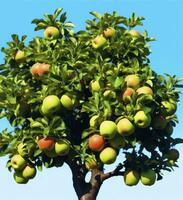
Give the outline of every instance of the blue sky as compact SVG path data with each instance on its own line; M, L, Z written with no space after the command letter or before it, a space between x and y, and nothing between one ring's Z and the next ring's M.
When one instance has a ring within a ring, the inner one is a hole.
M144 25L144 29L148 30L149 34L158 40L151 44L152 51L152 55L150 56L152 67L156 72L162 74L165 72L172 75L176 74L180 77L183 77L183 58L182 54L183 50L183 16L182 12L183 8L183 0L41 0L37 1L29 0L1 0L0 9L0 47L5 46L7 42L11 39L11 34L16 33L20 35L27 34L29 39L40 33L33 31L34 26L30 23L33 18L40 18L45 13L52 13L56 8L61 7L68 13L68 17L76 26L77 30L84 28L84 23L86 18L90 18L89 12L94 10L100 12L111 12L115 10L122 15L129 16L132 12L136 12L137 14L146 18ZM20 200L42 199L47 200L53 199L78 200L72 187L70 172L67 166L57 169L45 169L37 174L37 177L26 185L18 185L14 183L12 176L5 167L6 162L6 158L0 158L0 188L1 198ZM164 179L152 187L145 187L140 184L136 187L130 188L125 186L121 177L114 178L104 183L97 200L126 199L131 200L135 198L143 200L147 199L149 200L160 199L173 200L171 199L181 200L182 196L183 156L181 156L179 163L180 168L171 173L165 173ZM175 130L175 136L182 137L183 127L183 99L181 96L181 103L178 108L178 116L180 121ZM0 121L0 130L8 127L8 123L4 119ZM3 56L0 52L0 63L3 63ZM182 144L178 148L183 154Z

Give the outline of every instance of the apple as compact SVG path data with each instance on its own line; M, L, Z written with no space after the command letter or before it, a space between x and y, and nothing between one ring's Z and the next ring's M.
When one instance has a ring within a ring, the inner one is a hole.
M91 92L99 92L101 88L101 86L100 82L96 80L92 80L90 83L90 88Z
M135 130L134 126L129 119L125 118L122 118L122 120L121 118L117 124L117 130L120 135L127 136L133 134Z
M176 165L174 164L176 164L174 160L168 160L167 159L166 164L168 167L172 167Z
M164 116L168 116L173 115L176 111L177 107L175 103L174 104L168 101L162 101L161 104L161 112L163 115Z
M93 151L100 151L104 148L105 142L104 137L100 135L96 134L95 134L91 136L90 136L88 140L88 145L89 149L91 149Z
M61 139L58 141L56 141L55 146L55 150L56 154L60 156L64 156L68 154L70 150L70 145L69 141L68 141L65 139Z
M171 149L167 152L166 157L170 160L172 160L177 161L180 155L179 156L179 151L175 149Z
M115 32L115 29L113 27L109 27L105 29L103 33L106 38L110 38L110 37L114 36Z
M140 79L138 75L134 74L130 74L132 75L129 75L125 77L125 81L128 88L129 87L135 89L139 88L140 83Z
M41 76L48 73L50 70L50 65L45 63L35 63L31 68L31 70L30 71L33 76Z
M168 122L167 121L162 115L157 115L153 117L152 122L152 126L155 130L156 129L162 130L166 128Z
M64 96L63 94L60 100L63 107L69 110L73 110L72 109L74 105L72 100L68 95L64 94Z
M156 180L156 175L155 171L151 170L153 169L149 169L141 172L141 176L140 179L142 184L145 185L150 186L154 184Z
M139 38L141 35L138 31L134 30L129 30L128 32L131 36L135 38Z
M87 157L85 161L85 165L86 169L90 170L95 169L98 167L97 162L93 157Z
M147 86L143 86L139 88L136 90L136 91L138 95L142 94L146 94L153 95L153 92L151 88Z
M25 52L21 50L18 50L15 55L15 60L18 61L22 61L25 57Z
M145 128L149 126L151 122L151 116L149 114L145 114L145 112L143 111L139 111L135 114L134 118L134 122L136 125L137 126L140 128Z
M117 134L113 137L115 138L110 139L109 142L110 146L114 148L115 149L117 149L124 148L126 144L125 141L124 137L118 134Z
M49 137L45 137L40 139L39 139L37 143L40 150L49 150L53 148L54 148L55 142L55 140L53 138Z
M117 131L117 124L116 126L115 122L107 120L103 121L100 125L100 129L99 127L100 131L100 136L101 134L104 138L111 139L116 135Z
M14 155L11 159L11 163L12 167L16 170L21 170L26 166L27 162L26 161L21 155L18 154Z
M32 166L28 165L23 169L22 174L22 176L26 179L31 179L35 177L36 173L36 168Z
M55 95L50 95L46 97L45 97L43 101L43 103L41 109L42 113L46 115L51 114L59 110L61 105L60 99Z
M125 103L129 103L131 99L131 97L135 94L135 90L129 87L127 88L126 88L124 92L122 94L122 98Z
M89 121L90 127L95 127L97 124L97 119L100 117L97 115L95 115L91 117Z
M60 34L60 33L58 29L59 28L57 28L53 26L50 26L46 28L44 32L44 37L47 39L58 39Z
M138 172L134 170L129 170L125 172L124 175L124 180L125 184L129 186L133 186L137 185L140 179L140 176Z
M102 47L107 41L105 37L102 35L98 35L96 38L92 39L91 44L92 42L92 47L95 49Z
M28 179L23 177L22 174L22 172L20 171L15 171L13 176L15 181L17 182L15 183L22 184L26 184L28 181Z
M103 96L107 99L117 98L116 97L116 93L114 91L110 90L106 90L105 92L104 90Z
M32 152L33 151L33 147L28 147L27 144L23 143L20 143L17 148L17 151L19 154L20 155L23 157L29 156Z
M105 148L101 151L99 156L102 163L107 164L111 164L115 162L117 157L117 152L111 147L107 147Z

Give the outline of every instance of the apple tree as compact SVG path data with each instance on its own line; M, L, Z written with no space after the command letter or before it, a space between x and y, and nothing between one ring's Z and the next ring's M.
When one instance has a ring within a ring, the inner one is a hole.
M25 184L36 176L37 170L41 171L44 168L61 167L65 163L71 168L73 185L79 200L95 200L104 181L115 176L122 176L126 185L135 186L140 182L144 185L149 186L162 179L162 171L172 171L177 165L179 153L175 146L183 142L182 138L173 138L173 131L178 121L176 114L180 93L178 88L183 86L179 83L182 79L167 74L159 75L153 71L148 57L151 52L148 44L155 39L148 36L147 31L142 32L136 30L135 26L143 26L144 17L138 17L133 13L130 18L120 16L115 12L102 14L91 12L93 19L86 20L86 30L74 31L74 24L67 20L66 13L58 8L53 15L44 15L44 19L34 19L35 31L43 30L43 36L37 36L27 43L25 36L12 35L12 39L2 51L4 55L4 63L0 65L0 117L8 119L13 131L6 129L0 133L0 156L8 155L7 166L15 181L20 184ZM112 165L115 169L109 172L105 170L105 165ZM90 180L86 182L85 178L88 172L91 172Z

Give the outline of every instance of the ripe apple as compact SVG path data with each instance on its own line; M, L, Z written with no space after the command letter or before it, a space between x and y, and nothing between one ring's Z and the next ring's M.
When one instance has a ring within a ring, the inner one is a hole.
M168 101L162 101L161 104L161 112L164 116L168 116L173 115L176 111L177 107L175 103L174 104Z
M36 63L31 67L31 71L30 69L32 75L35 76L41 76L48 73L50 70L50 65L45 63Z
M101 163L107 164L111 164L115 162L117 157L117 152L111 147L107 147L105 148L101 151L101 152L99 156L101 161L103 162Z
M139 88L140 83L140 79L138 75L134 74L130 75L129 75L125 77L125 81L128 88L129 87L135 89Z
M107 41L105 37L103 35L99 35L91 41L92 43L92 47L95 49L102 47Z
M131 36L135 38L139 38L141 35L138 31L134 30L129 30L128 32Z
M179 151L175 149L171 149L167 152L166 157L170 160L172 160L177 161L180 155L179 156Z
M18 50L15 55L15 60L18 61L22 61L25 57L25 52L21 50Z
M17 148L17 150L20 156L21 155L23 157L29 156L32 152L33 150L33 145L32 147L28 147L26 143L20 143Z
M43 101L43 103L41 109L42 113L46 115L51 114L59 110L61 105L60 99L56 96L54 95L50 95L46 97L45 97Z
M92 80L90 83L90 88L91 92L99 92L101 88L101 86L100 82L96 80Z
M140 179L142 184L145 185L150 186L154 184L156 180L156 175L155 171L151 170L153 169L147 169L149 170L143 171L142 170L141 175Z
M117 134L113 137L115 138L110 139L109 142L110 146L114 148L115 149L117 149L124 148L126 144L125 141L124 137L118 134Z
M90 136L88 140L88 146L91 150L96 151L101 151L103 149L105 142L104 137L100 135L96 134L95 134L91 136Z
M26 166L27 162L26 161L21 155L18 154L14 155L11 159L11 163L12 167L16 170L21 170Z
M39 148L39 149L44 150L49 150L53 148L54 148L55 142L55 140L53 138L49 137L45 137L40 139L39 139L37 143Z
M86 157L85 163L85 167L89 170L96 169L98 167L97 162L93 157L88 157L87 159Z
M55 150L56 154L60 156L64 156L68 154L70 150L70 145L69 141L68 141L65 139L61 139L55 143Z
M97 119L100 117L97 115L95 115L91 117L89 122L90 126L91 127L95 127L97 123Z
M134 126L129 119L125 118L122 118L117 124L117 130L119 134L125 136L133 134L135 130Z
M168 122L167 121L162 115L157 115L153 117L152 122L152 126L155 130L156 129L162 130L166 128Z
M104 138L111 139L116 135L117 131L117 127L115 123L115 122L107 120L105 121L103 121L100 125L100 136L101 134Z
M106 38L110 38L110 37L114 36L115 32L115 29L112 27L108 27L110 28L106 28L103 33Z
M149 114L145 114L145 112L143 111L139 111L135 114L134 118L134 122L136 125L137 126L141 128L145 128L149 126L151 122L151 116Z
M27 165L23 170L22 172L22 176L26 179L31 179L35 177L36 173L36 168L32 166Z
M122 94L122 98L125 103L129 103L131 98L135 93L135 90L129 87L127 88L126 88L124 92Z
M73 110L72 109L74 105L72 100L68 95L64 94L64 96L63 94L60 100L63 107L69 110Z
M142 94L146 94L153 95L153 92L151 88L147 86L143 86L139 88L136 90L136 91L138 95Z
M124 180L125 184L129 186L133 186L137 185L140 179L140 176L138 172L134 170L129 170L125 172L124 175Z
M53 26L50 26L46 28L44 32L44 37L47 39L58 39L60 34L60 33L58 29L59 28L57 28Z
M20 171L15 171L13 176L15 181L17 182L15 183L22 184L26 184L28 181L28 179L23 177L22 174L22 172Z

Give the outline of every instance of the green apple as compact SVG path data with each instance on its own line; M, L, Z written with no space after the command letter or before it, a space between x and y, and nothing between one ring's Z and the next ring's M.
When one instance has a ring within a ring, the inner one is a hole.
M99 92L101 88L101 86L100 82L96 80L92 80L90 83L90 88L91 92Z
M122 118L117 124L117 130L120 135L127 136L133 134L135 130L134 126L129 119L125 118Z
M91 41L92 45L92 47L96 49L101 47L105 44L107 40L106 39L103 35L99 35Z
M110 37L114 36L115 32L115 29L113 27L109 27L105 29L103 33L106 38L110 38Z
M69 141L68 141L65 139L61 139L55 143L55 150L56 154L60 156L64 156L68 154L70 149L70 145Z
M124 180L125 184L129 186L133 186L137 185L140 179L140 176L138 172L134 170L129 170L125 172L124 175Z
M25 52L21 50L18 50L15 55L15 60L18 61L22 61L25 57Z
M17 150L20 156L21 155L23 157L29 156L32 152L33 150L33 146L31 147L27 147L29 146L25 143L20 143L17 148Z
M175 103L172 103L168 101L162 101L161 104L161 112L164 116L168 116L173 115L176 111L177 107Z
M116 126L115 122L107 120L105 121L103 121L100 125L100 136L101 134L104 138L108 139L111 139L116 135L117 131L117 124Z
M115 138L110 139L109 142L110 146L114 148L115 149L117 149L124 148L126 144L125 141L124 137L118 134L117 134L113 137Z
M97 119L100 117L97 115L95 115L91 117L89 121L90 127L95 127L97 124Z
M21 171L18 171L14 172L14 176L13 174L14 180L17 182L15 183L22 184L26 184L28 181L28 179L22 176L22 172Z
M135 114L134 118L134 122L136 125L137 126L140 128L145 128L149 126L151 122L151 116L149 114L145 114L145 112L143 111L139 111Z
M140 80L139 76L135 74L130 74L132 75L129 75L125 77L125 81L128 88L129 87L135 89L139 88L140 84Z
M179 151L175 149L171 149L167 152L166 157L170 160L172 160L177 161L180 155L179 156Z
M18 154L14 155L11 159L11 163L12 167L16 170L21 170L26 166L27 162L26 161L21 155Z
M136 90L136 91L138 95L142 94L146 94L153 95L153 92L151 88L147 86L143 86L139 88Z
M63 94L60 100L62 105L62 106L69 110L73 110L72 109L74 105L72 100L68 95L64 94L64 96Z
M111 147L107 147L105 148L101 151L101 152L99 156L102 163L107 164L111 164L115 162L117 157L117 152Z
M51 114L59 110L61 105L60 99L55 95L50 95L46 97L45 97L43 101L43 103L41 109L42 113L46 115Z
M169 122L165 119L166 118L161 115L157 115L153 117L152 120L152 126L154 129L158 129L161 130L165 129L168 123Z
M57 28L53 26L50 26L46 28L44 32L44 37L47 39L55 39L59 38L60 33L58 29L59 28Z
M171 160L167 160L166 163L167 166L170 167L171 167L175 166L176 162L177 161Z
M131 36L135 38L139 38L141 35L138 31L134 30L129 30L128 32Z
M156 175L155 171L151 170L153 169L149 169L141 172L141 176L140 179L142 184L145 185L150 186L154 184L156 180Z
M35 177L36 173L36 168L32 166L27 165L23 170L22 172L22 176L26 179L31 179Z

